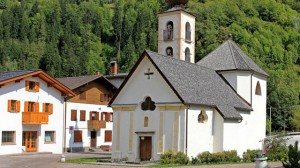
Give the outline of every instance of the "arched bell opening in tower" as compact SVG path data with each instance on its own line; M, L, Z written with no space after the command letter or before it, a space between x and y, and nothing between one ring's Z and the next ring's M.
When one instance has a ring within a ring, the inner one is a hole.
M173 48L171 47L167 47L166 50L166 54L167 56L171 56L172 58L173 54Z
M169 21L168 23L167 21L166 28L164 31L164 41L168 41L173 40L173 30L174 26L172 21Z

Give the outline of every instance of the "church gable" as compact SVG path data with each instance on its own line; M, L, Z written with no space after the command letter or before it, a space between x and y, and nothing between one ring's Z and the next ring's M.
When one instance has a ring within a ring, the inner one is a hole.
M145 101L147 97L150 97L153 102L158 103L180 103L182 102L175 93L165 79L153 64L144 51L144 53L130 73L125 81L121 86L119 91L118 91L113 99L110 103L112 105L128 105L137 104Z

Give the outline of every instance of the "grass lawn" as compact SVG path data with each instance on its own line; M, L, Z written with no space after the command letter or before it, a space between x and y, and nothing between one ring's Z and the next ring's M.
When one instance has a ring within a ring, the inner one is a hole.
M93 162L97 162L97 160L99 160L112 159L109 157L96 157L92 158L86 158L72 159L66 160L67 163L78 163Z

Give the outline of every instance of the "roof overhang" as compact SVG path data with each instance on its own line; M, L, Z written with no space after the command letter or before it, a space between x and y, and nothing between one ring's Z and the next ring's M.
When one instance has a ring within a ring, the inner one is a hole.
M49 88L50 86L55 88L61 92L63 96L75 96L76 94L71 90L67 87L65 86L54 78L49 75L43 71L41 70L37 70L39 71L36 71L22 75L5 80L0 82L0 86L2 86L9 82L18 81L28 77L38 77L46 82L48 84Z

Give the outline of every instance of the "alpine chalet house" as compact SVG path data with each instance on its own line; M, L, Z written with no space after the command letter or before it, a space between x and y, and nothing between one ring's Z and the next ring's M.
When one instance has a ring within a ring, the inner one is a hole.
M76 152L89 151L87 150L93 151L97 148L100 148L106 151L111 150L112 139L113 115L112 108L106 106L118 88L115 86L122 82L122 78L117 77L117 62L111 62L111 73L109 76L113 81L115 85L111 83L105 76L100 76L99 72L95 75L89 76L69 77L56 79L71 89L76 95L73 97L66 98L66 124L65 147L69 152L71 149ZM71 128L75 131L70 131Z
M63 152L63 145L64 99L65 97L75 95L71 90L41 70L22 70L16 71L1 72L0 75L0 138L0 155L7 154L15 154L25 152L50 152L60 154Z

